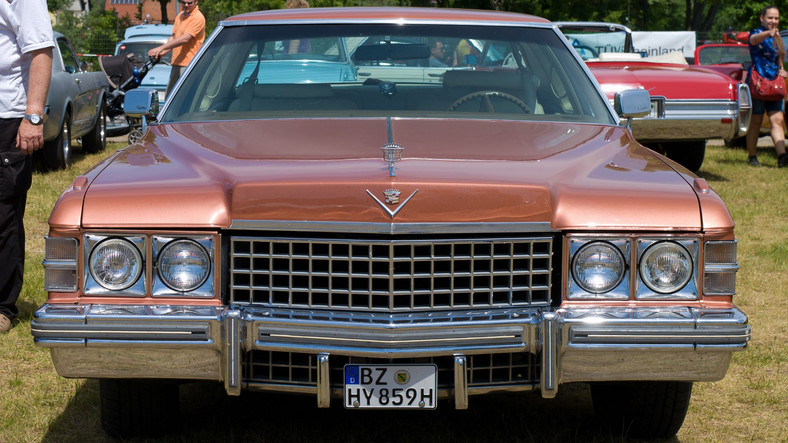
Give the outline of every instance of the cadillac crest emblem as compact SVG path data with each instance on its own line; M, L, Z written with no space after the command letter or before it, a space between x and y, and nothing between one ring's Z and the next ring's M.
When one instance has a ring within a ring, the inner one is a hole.
M388 204L398 204L400 201L400 197L401 191L400 191L396 189L388 189L384 191L385 201Z
M382 201L373 193L368 188L366 191L393 220L396 215L418 191L418 189L414 190L412 194L403 201L400 200L401 194L401 190L390 188L383 191L384 201ZM387 205L398 205L395 210L390 209Z

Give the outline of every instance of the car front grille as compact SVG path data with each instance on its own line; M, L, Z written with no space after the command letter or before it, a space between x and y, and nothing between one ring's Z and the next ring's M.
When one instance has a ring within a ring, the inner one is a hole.
M378 311L441 310L457 308L473 308L546 306L550 304L553 237L383 240L357 239L330 239L233 236L230 241L230 298L232 303L240 305L256 305L298 308Z
M245 383L256 384L309 387L317 386L317 355L257 350L248 352L245 356L243 367L243 378ZM519 385L531 385L539 382L540 367L538 355L527 353L476 354L467 356L467 374L468 386L474 388ZM344 380L343 369L345 364L436 364L438 368L438 389L451 389L454 385L453 356L394 359L383 359L330 355L330 376L331 388L341 388Z

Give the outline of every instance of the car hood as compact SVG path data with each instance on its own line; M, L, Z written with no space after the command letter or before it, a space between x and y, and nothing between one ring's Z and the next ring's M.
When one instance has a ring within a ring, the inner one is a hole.
M550 223L553 229L618 229L622 228L696 230L702 226L698 199L686 177L672 169L663 158L636 143L626 129L602 125L500 121L371 118L365 119L307 119L153 125L145 137L87 175L81 221L84 228L226 227L246 221L308 221L390 223L460 223L535 222ZM402 159L394 164L395 176L390 176L389 162L384 161L381 148L389 139L403 147ZM387 189L400 191L400 202L385 203Z
M171 70L171 66L162 63L152 66L143 79L140 86L144 88L166 89L168 83Z
M708 69L672 64L658 64L645 62L612 63L608 62L590 62L588 66L609 99L613 99L616 93L626 89L640 88L646 89L653 96L663 96L671 100L684 99L698 99L731 100L735 98L735 81L730 77Z

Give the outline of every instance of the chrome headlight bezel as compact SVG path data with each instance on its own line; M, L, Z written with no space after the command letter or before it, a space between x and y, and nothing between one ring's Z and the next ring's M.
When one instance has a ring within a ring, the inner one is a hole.
M700 297L699 282L701 268L699 264L701 238L697 235L678 235L674 234L654 235L599 233L586 233L567 233L564 258L566 290L565 298L569 300L612 300L651 300L655 301L688 300L696 300ZM575 256L581 249L596 242L604 242L614 245L622 254L626 262L626 269L623 277L617 286L608 292L598 293L589 291L579 283L574 271ZM689 278L682 287L674 292L664 293L658 292L648 286L640 272L640 266L644 252L651 246L660 242L670 242L685 250L690 258L692 269Z
M569 241L569 271L570 276L567 297L571 299L599 299L622 300L629 299L630 273L630 267L629 259L631 250L629 240L620 238L586 237L571 237ZM618 257L622 265L621 275L615 282L610 284L608 289L604 291L595 290L582 284L576 274L576 261L579 254L586 249L594 246L598 245L608 249Z
M636 299L649 300L694 300L698 298L699 292L697 288L699 239L695 238L655 238L641 238L637 239L638 271L638 283L636 293ZM649 254L657 250L652 248L660 245L673 246L675 251L684 256L690 268L687 277L679 284L674 285L673 289L667 290L661 289L647 279L644 271Z
M141 297L145 295L146 278L145 241L144 236L125 236L94 234L89 234L84 237L85 244L84 255L85 282L84 289L85 295L98 296L110 296L117 295ZM129 251L135 256L139 266L129 281L121 285L113 285L103 280L97 275L93 265L93 257L102 248L115 246L127 246Z
M168 236L158 235L152 237L151 242L153 257L153 261L155 269L152 292L152 297L191 297L210 298L214 296L213 289L214 259L213 238L209 236ZM205 256L208 266L204 276L196 284L184 289L176 287L172 282L167 282L161 273L161 267L162 253L166 253L168 248L175 247L180 244L187 244L196 245Z

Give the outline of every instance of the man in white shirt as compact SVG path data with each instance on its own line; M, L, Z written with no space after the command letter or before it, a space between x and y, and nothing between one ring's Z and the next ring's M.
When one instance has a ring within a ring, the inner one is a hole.
M44 111L50 82L54 41L51 24L45 0L0 0L0 106L0 214L0 308L0 334L8 332L17 313L16 302L22 287L24 266L24 244L25 240L23 220L27 194L32 178L31 154L43 146L43 123L46 117Z

